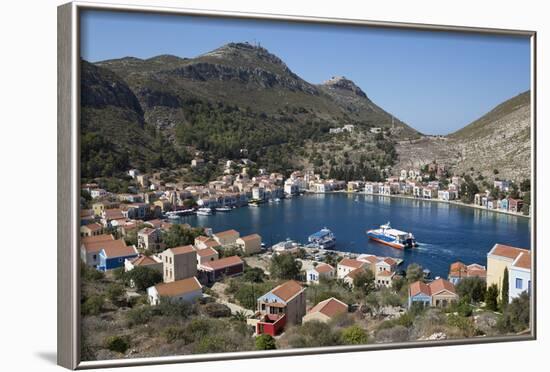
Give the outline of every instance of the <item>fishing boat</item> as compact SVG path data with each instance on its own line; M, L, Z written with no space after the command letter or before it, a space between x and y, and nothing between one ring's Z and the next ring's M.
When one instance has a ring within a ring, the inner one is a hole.
M323 249L329 249L335 247L336 243L336 239L332 231L325 227L324 228L308 237L309 246L318 248Z
M199 208L196 213L197 215L202 216L209 216L213 214L213 212L211 208Z
M380 243L399 249L410 248L418 246L412 233L399 230L395 229L390 226L390 221L387 224L381 225L379 229L372 229L367 231L366 233L369 238Z
M218 212L229 212L233 209L231 207L225 206L221 206L223 207L218 207L215 209L217 213Z

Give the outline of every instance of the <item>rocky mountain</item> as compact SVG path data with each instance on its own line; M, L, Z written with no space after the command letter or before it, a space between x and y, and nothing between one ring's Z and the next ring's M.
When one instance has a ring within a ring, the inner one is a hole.
M452 167L455 174L469 174L476 178L481 177L491 179L497 177L503 179L510 179L518 182L531 176L531 118L530 91L526 91L502 103L475 121L456 132L446 137L424 137L417 140L400 142L396 148L399 156L399 162L395 169L418 167L434 160Z
M129 57L92 64L83 61L82 97L83 107L83 129L99 133L104 126L104 138L112 138L119 153L129 153L129 161L134 165L136 159L142 164L149 156L147 142L153 134L172 144L180 157L195 150L203 151L215 158L234 158L240 156L241 149L247 149L251 159L257 160L264 165L274 166L279 161L281 170L301 161L294 152L306 139L321 143L327 139L329 128L351 124L366 131L372 127L392 128L393 138L417 138L419 133L374 104L361 89L348 79L338 78L319 85L309 83L290 70L281 59L264 48L246 43L231 43L194 58L182 58L170 55L162 55L147 59ZM120 139L117 130L121 130L123 121L128 122L132 132ZM140 129L147 133L139 140L135 135ZM139 150L132 144L139 144Z

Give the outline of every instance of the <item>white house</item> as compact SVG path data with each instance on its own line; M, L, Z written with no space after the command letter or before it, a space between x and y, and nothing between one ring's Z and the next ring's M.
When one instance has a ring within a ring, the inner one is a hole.
M509 271L509 302L511 302L514 298L519 297L520 293L526 292L530 294L531 288L531 256L530 252L519 253L519 255L512 264Z
M321 264L311 269L306 271L307 283L314 283L318 284L321 278L331 279L336 277L336 270L331 265L327 264Z
M151 305L158 305L161 298L166 298L180 302L193 302L202 296L202 287L197 278L193 277L166 283L160 283L147 289L148 300Z
M368 263L354 259L344 258L338 263L337 268L337 279L341 279L345 278L348 274L356 269L361 268L368 266Z

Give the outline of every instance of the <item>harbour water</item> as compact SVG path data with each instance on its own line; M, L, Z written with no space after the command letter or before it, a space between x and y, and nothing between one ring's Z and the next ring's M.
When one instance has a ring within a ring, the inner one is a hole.
M306 244L308 236L324 227L331 229L337 238L336 250L396 257L404 259L403 269L410 263L415 262L430 270L435 275L446 277L450 263L460 260L467 264L474 263L486 264L486 255L495 243L505 244L530 249L530 235L531 223L529 219L466 207L427 201L354 194L310 194L276 203L263 204L260 208L247 207L236 209L229 213L218 213L212 216L183 216L180 221L196 226L211 227L214 232L234 228L242 234L259 233L266 244L271 245L287 238ZM389 221L397 229L413 233L420 246L405 250L394 249L367 239L366 229L375 228Z

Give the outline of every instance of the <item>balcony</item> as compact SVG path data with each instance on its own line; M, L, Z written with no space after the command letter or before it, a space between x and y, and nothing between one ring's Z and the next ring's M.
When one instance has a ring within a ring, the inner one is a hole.
M256 334L259 335L264 334L268 334L272 336L276 336L282 332L286 324L287 319L286 314L264 314L260 319L256 325Z

